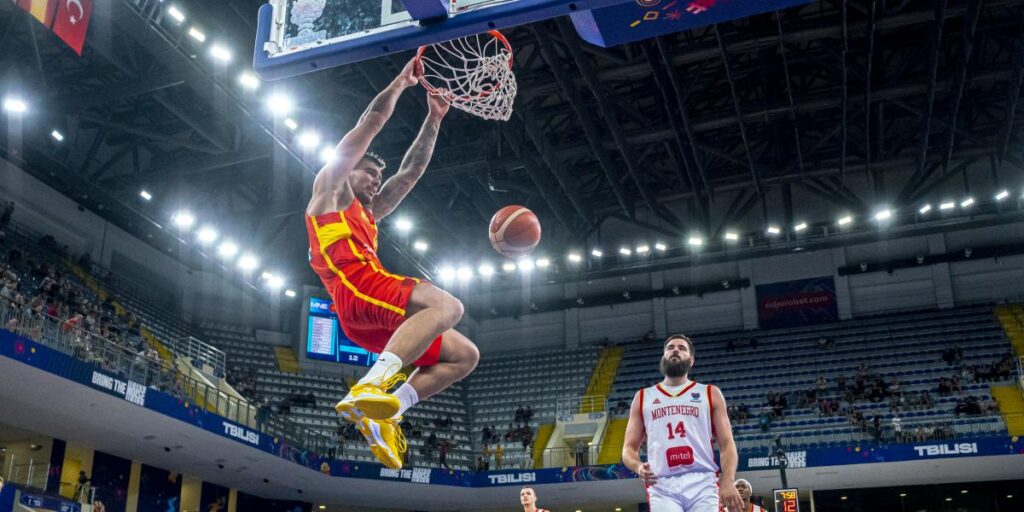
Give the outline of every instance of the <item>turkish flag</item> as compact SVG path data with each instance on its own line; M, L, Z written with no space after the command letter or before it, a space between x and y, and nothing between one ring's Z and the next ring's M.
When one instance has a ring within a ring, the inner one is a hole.
M80 56L84 44L93 6L91 0L55 0L58 5L52 20L52 31Z

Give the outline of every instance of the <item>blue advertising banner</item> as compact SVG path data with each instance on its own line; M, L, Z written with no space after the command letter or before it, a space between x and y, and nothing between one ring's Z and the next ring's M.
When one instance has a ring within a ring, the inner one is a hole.
M761 328L769 329L798 326L821 323L834 322L839 320L834 281L831 276L757 285L755 289L757 299L759 323Z
M91 478L91 485L95 497L92 504L94 509L102 508L105 512L125 512L127 505L129 482L132 461L96 450L94 453Z

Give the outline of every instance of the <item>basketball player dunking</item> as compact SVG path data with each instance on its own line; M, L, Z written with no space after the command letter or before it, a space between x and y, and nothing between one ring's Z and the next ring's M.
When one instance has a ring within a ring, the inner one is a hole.
M354 423L370 444L374 456L389 468L401 468L406 444L399 424L402 414L412 405L441 391L468 375L476 366L480 353L471 341L453 329L463 316L462 303L442 290L418 279L388 273L377 256L378 221L392 213L421 177L430 161L442 119L450 106L438 96L428 96L429 111L417 136L405 155L397 172L384 182L385 161L367 149L393 113L396 103L404 90L417 84L421 71L412 59L394 80L369 105L356 124L336 146L332 160L323 167L314 181L312 196L305 214L310 247L310 262L336 305L338 318L344 333L358 345L379 355L379 359L335 407L343 419ZM406 378L399 370L409 363L417 367L407 382L392 394L387 391Z
M735 480L735 487L741 497L742 503L741 508L739 512L766 512L766 510L760 506L751 502L752 494L752 485L745 479L740 478Z
M692 340L682 335L673 335L666 340L659 368L665 379L657 385L640 390L633 399L626 431L622 456L625 465L640 476L646 487L652 512L718 512L723 505L733 512L742 511L742 499L733 485L738 459L723 394L717 387L690 381L688 374L695 361ZM717 441L721 457L721 473L715 459L712 444L712 436ZM648 462L641 462L638 451L646 438Z
M520 490L520 499L524 512L551 512L547 510L540 508L536 505L537 501L537 496L533 488L525 487Z

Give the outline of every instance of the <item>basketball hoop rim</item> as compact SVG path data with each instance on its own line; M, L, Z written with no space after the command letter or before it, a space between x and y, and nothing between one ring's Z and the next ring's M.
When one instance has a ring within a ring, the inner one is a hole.
M514 63L514 56L512 47L506 37L499 30L493 29L486 32L504 45L509 54L508 65L511 70ZM424 88L431 94L438 94L438 89L431 85L422 75L418 80ZM418 48L415 58L417 65L422 66L422 57L426 51L431 45L423 45ZM501 87L501 82L495 88L485 94L482 94L481 97L489 96L495 90Z

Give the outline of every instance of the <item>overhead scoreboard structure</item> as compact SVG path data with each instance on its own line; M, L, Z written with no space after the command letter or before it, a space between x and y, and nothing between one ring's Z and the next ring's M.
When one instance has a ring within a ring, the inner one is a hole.
M609 47L803 4L811 0L271 0L260 8L254 57L254 69L265 80L279 79L364 60L494 30L532 23L568 15L579 36L588 43L603 47Z

